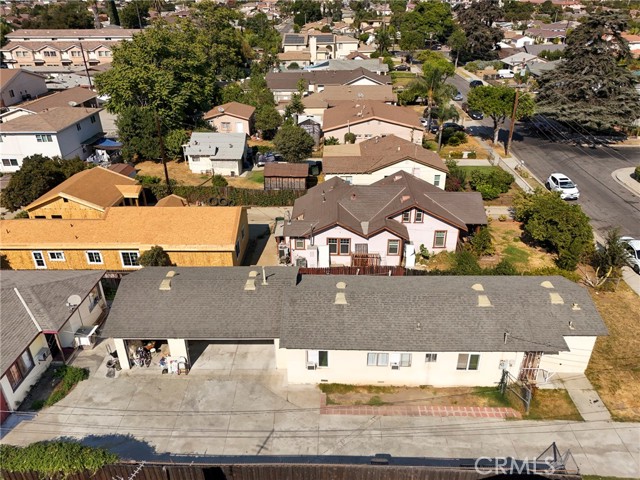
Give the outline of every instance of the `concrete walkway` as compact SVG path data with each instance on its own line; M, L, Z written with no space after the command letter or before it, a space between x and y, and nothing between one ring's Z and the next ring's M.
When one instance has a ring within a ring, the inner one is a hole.
M624 168L613 171L611 175L618 183L622 185L634 194L640 197L640 182L631 177L635 170L632 166L628 168Z
M583 419L588 422L597 421L612 421L612 417L596 391L584 374L557 374L553 383L560 388L566 389L568 393Z

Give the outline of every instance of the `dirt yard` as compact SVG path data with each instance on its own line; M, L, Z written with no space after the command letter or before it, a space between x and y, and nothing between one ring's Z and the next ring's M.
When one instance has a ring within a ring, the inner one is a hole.
M596 389L615 420L640 422L640 298L622 281L615 292L597 292L592 289L589 290L593 299L609 330L609 337L598 337L586 374Z
M181 162L171 161L167 163L170 179L175 180L180 184L198 186L206 182L210 177L206 175L196 174L190 171L187 162ZM262 170L259 169L245 177L225 177L229 185L238 188L263 189L263 181ZM162 164L158 162L145 161L136 165L139 174L158 177L164 180L164 172Z

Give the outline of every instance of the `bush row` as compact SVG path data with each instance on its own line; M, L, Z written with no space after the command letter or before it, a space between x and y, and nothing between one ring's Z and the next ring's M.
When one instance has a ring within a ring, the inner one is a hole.
M511 185L515 179L511 174L499 168L495 168L490 170L473 170L468 181L472 189L481 193L483 200L491 200L499 197L500 194L508 192Z
M499 61L481 61L479 60L477 61L468 62L464 67L467 71L474 73L480 70L483 70L491 66L496 71L503 68L503 63Z
M206 203L212 198L222 198L226 199L229 205L246 206L292 206L295 200L307 192L303 190L269 190L247 189L228 187L196 186L177 185L172 187L172 193L185 198L191 203L202 202ZM166 184L147 184L145 186L153 195L158 200L168 195L169 192Z

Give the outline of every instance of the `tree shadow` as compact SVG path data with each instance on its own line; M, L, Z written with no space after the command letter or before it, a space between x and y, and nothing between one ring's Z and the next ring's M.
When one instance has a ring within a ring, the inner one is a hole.
M169 453L158 453L156 449L150 444L131 435L113 434L111 435L89 435L82 438L64 436L54 439L57 441L71 442L94 448L101 448L117 455L122 459L141 461L169 462L172 455Z

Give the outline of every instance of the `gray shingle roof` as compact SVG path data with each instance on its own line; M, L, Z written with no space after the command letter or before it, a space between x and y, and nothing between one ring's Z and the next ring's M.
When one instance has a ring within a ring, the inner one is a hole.
M280 347L295 349L321 349L424 352L461 351L534 351L555 352L568 349L563 336L607 335L607 330L591 299L584 288L561 277L488 277L463 276L449 277L304 276L292 294L286 296L280 339ZM346 283L345 294L348 305L335 305L336 284L341 281ZM477 307L479 293L487 296L493 307ZM564 300L564 305L551 304L549 292L557 292ZM556 287L550 290L540 285L547 279ZM473 284L482 284L484 293L472 289ZM572 310L572 303L577 303L581 310ZM505 345L504 332L510 333ZM574 331L569 328L569 321L573 322Z
M104 271L1 271L2 288L0 301L2 306L0 310L0 375L4 372L37 335L38 330L15 291L17 289L40 326L44 330L58 331L68 319L71 313L66 305L69 296L75 294L84 299L104 274Z
M186 155L209 155L216 158L227 160L237 160L243 157L246 145L246 133L223 133L195 132L191 134L190 142L185 146L184 151Z
M284 291L293 287L297 278L297 269L286 267L266 267L268 286L262 285L262 269L257 267L217 267L207 268L147 267L128 275L121 282L103 333L107 337L138 339L186 338L191 339L277 339L282 313L282 299ZM176 271L176 276L171 280L171 291L160 291L159 286L169 270ZM255 282L255 291L243 290L252 270L258 272Z

